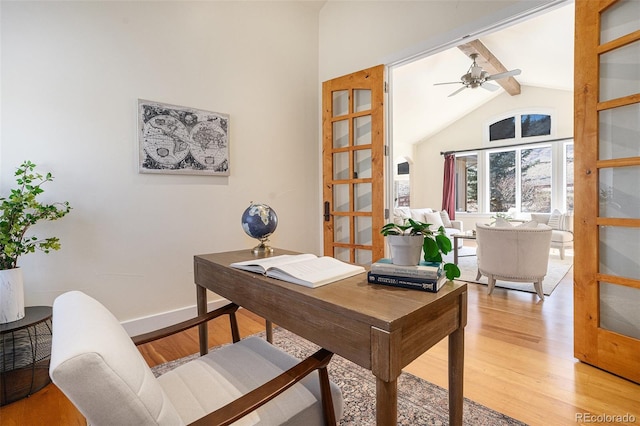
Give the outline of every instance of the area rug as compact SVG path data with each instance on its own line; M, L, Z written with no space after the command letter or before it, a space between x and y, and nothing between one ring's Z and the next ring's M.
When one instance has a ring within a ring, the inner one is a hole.
M557 252L551 251L549 259L548 271L542 283L543 292L547 297L552 293L559 283L571 269L573 264L573 257L571 252L565 253L565 259L561 260ZM476 247L462 247L459 252L458 265L461 271L461 276L459 280L477 284L488 285L488 281L486 276L482 276L479 280L476 280L477 270L477 259L475 256ZM527 292L531 293L535 293L533 282L529 283L513 282L509 281L497 280L496 287ZM449 253L444 260L447 262L453 262L453 254Z
M375 425L375 379L371 372L335 354L329 366L330 378L342 389L344 400L344 414L338 425L345 426L356 426ZM408 373L403 373L398 380L398 424L406 426L431 425L448 425L448 391ZM526 425L521 422L465 398L463 416L463 424L476 426L483 425L491 426L504 425ZM280 327L275 327L274 332L273 343L285 351L298 358L303 359L318 350L318 346ZM185 358L156 366L152 369L157 376L199 355L195 354ZM264 332L257 335L264 338Z

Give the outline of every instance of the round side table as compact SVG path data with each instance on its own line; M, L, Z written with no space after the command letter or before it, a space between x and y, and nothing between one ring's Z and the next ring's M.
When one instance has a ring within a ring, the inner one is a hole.
M51 324L52 308L47 306L25 307L25 317L20 320L0 325L0 406L2 406L31 395L50 383L49 370L52 328Z

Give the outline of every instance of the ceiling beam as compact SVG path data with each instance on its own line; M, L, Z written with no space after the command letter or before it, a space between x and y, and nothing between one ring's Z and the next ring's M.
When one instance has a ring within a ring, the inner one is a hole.
M459 49L468 56L475 53L479 55L475 62L491 75L509 71L504 66L491 52L487 47L478 40L475 40L458 46ZM504 88L506 92L513 96L521 94L521 88L519 82L512 76L497 80L493 80Z

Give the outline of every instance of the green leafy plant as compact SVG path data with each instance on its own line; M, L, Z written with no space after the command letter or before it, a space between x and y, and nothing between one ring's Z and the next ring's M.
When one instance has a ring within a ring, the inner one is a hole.
M61 218L70 212L71 208L68 202L45 204L38 201L35 197L44 192L42 185L53 180L51 173L43 175L35 171L36 165L29 161L25 161L18 168L15 173L17 188L11 189L10 194L7 198L0 198L0 270L12 269L17 267L18 258L22 255L35 252L36 248L48 254L51 250L57 250L61 247L59 238L55 237L40 239L35 236L27 236L26 233L31 226L42 220L55 220Z
M503 219L507 221L511 221L513 218L512 213L507 213L499 212L494 215L491 216L492 222L491 220L491 224L495 224L498 218Z
M428 262L443 262L442 256L452 251L452 245L450 240L442 226L435 232L430 229L430 224L417 221L409 218L404 224L388 223L381 228L381 232L384 236L395 235L423 235L424 239L423 244L424 260ZM445 263L443 266L447 279L452 280L461 276L461 272L457 265L453 263Z

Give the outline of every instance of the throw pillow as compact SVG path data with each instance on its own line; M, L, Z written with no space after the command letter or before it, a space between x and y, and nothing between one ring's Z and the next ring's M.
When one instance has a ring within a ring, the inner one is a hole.
M439 212L433 212L429 213L424 213L425 223L432 225L429 227L432 231L436 231L440 228L438 227L444 226L442 219Z
M538 222L532 220L528 222L522 223L516 226L518 228L537 228L538 226Z
M553 229L558 230L560 229L560 221L561 213L559 210L555 209L551 214L551 215L547 224L547 225Z
M409 208L407 207L399 207L394 209L394 223L399 224L401 225L405 223L407 219L411 217L411 213Z
M507 220L501 217L497 217L495 223L495 227L513 227L513 225Z
M573 215L571 214L561 214L559 219L559 223L558 230L573 232Z
M453 228L448 212L446 210L442 210L439 212L444 226L446 228Z
M531 213L530 216L531 216L531 220L533 220L541 224L547 224L549 219L550 215L549 213L544 213L540 214L536 213Z
M425 213L431 213L433 210L429 208L423 208L419 209L412 209L410 210L411 218L416 221L425 222L425 216L424 218Z

